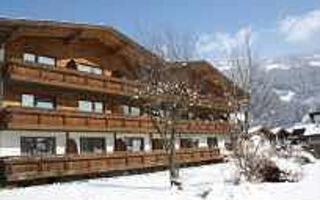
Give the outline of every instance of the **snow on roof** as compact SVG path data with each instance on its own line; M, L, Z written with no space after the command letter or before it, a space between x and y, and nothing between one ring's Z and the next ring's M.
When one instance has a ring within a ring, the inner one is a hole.
M248 133L254 133L262 129L264 127L262 125L259 125L249 128Z
M304 133L305 136L316 135L320 134L320 125L318 124L308 124L310 125L306 126L306 129Z
M276 127L270 130L272 132L270 133L276 134L283 128L281 127Z
M304 128L305 130L303 135L305 136L316 135L320 135L320 124L311 123L303 124L299 123L288 129L293 130L291 131L290 131L291 133L294 130L299 129L300 129Z

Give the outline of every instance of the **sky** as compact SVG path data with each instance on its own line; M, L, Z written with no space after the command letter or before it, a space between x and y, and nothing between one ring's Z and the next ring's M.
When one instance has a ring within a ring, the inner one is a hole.
M307 53L320 50L320 0L86 0L2 0L0 7L0 16L14 18L47 19L63 21L77 22L110 25L138 41L144 40L138 34L141 29L147 29L157 33L165 29L169 29L179 32L197 35L199 52L205 57L222 51L226 52L236 44L248 31L252 36L255 49L259 55L266 57L273 57L295 53Z

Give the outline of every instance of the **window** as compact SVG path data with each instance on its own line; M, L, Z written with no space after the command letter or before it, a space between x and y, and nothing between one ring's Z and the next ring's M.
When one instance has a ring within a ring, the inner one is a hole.
M105 138L101 137L102 138L91 138L83 137L81 138L80 139L80 148L81 152L90 153L102 153L106 151L106 145L105 147L106 141L105 143Z
M216 137L211 137L207 138L207 143L209 148L214 148L218 147L218 141Z
M138 107L134 107L126 105L123 105L123 111L124 115L139 116L140 116L140 108Z
M21 97L21 105L24 107L33 107L47 109L54 109L55 107L55 98L51 97L45 97L37 96L30 94L22 94Z
M3 46L1 46L0 49L0 62L3 62L5 59L5 50Z
M55 66L55 58L53 58L45 56L38 56L38 63L41 64L53 66Z
M78 103L78 107L80 111L89 112L93 111L92 110L92 103L91 101L79 100Z
M85 65L81 64L77 64L77 70L82 72L91 73L91 69L90 66Z
M124 115L130 115L129 106L125 105L123 105L123 111Z
M103 103L101 102L94 102L93 106L94 104L94 112L101 113L103 112Z
M95 67L93 68L92 69L92 73L94 74L101 75L102 74L102 70L100 68L96 67Z
M134 116L140 116L140 108L138 107L131 107L131 115Z
M54 137L21 137L20 143L21 147L21 153L25 155L38 155L55 154L56 150L56 142Z
M180 139L180 147L183 148L197 148L199 143L198 139L187 138L184 138Z
M23 60L24 62L35 63L36 61L36 55L34 54L28 53L24 53L23 56Z
M37 96L30 94L22 94L21 101L23 102L21 103L23 107L33 107L45 109L54 109L55 107L55 98L51 97L45 97Z
M98 101L91 101L83 100L79 100L78 103L78 107L80 111L88 112L92 112L103 113L103 103Z
M24 53L23 56L23 61L29 63L35 63L51 66L55 66L56 64L56 59L51 57L40 55L33 54L31 53Z
M54 109L54 100L52 98L36 97L35 102L35 107L39 108L48 109Z
M83 64L77 64L77 70L82 72L94 74L101 75L102 73L102 72L101 68L97 67L98 66L94 66Z
M133 152L142 151L143 151L144 147L144 142L143 138L137 137L131 137L129 138L125 138L126 149L129 151Z
M22 94L22 106L25 107L34 107L34 100L35 102L34 98L34 95L24 94Z

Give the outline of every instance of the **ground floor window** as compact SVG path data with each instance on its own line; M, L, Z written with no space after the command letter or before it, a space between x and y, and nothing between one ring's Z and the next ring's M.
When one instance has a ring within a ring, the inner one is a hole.
M102 138L93 138L87 137L84 137L80 138L80 151L86 153L102 153L106 151L106 146L105 138L101 137Z
M26 155L40 155L51 154L55 154L56 150L56 141L54 137L21 137L21 154Z
M216 137L211 137L207 138L207 144L209 148L214 148L218 147L218 141Z
M180 147L183 148L197 148L199 145L199 141L198 139L190 138L181 138L180 141Z
M127 147L127 150L132 152L143 151L144 147L144 142L143 138L137 137L131 137L129 138L125 138L125 142Z

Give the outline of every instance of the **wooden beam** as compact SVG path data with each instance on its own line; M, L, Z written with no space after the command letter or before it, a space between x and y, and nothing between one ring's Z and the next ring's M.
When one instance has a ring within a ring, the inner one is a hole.
M15 26L16 27L13 27L6 31L6 33L4 33L4 37L3 38L0 42L1 44L6 43L9 41L10 41L16 37L17 32L19 32L19 27Z
M68 37L67 35L65 39L63 39L63 40L65 44L69 44L75 42L80 39L83 34L83 31L79 29L80 30L76 30L68 35Z

